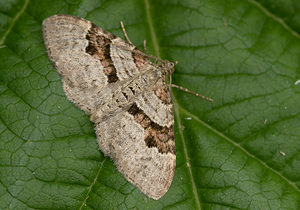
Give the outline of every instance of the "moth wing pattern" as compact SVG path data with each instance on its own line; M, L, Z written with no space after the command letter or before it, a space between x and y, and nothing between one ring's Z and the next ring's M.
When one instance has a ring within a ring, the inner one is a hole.
M118 169L128 181L136 185L141 192L154 199L159 199L168 191L173 179L176 163L176 157L174 135L174 123L172 103L169 88L165 82L166 70L163 66L151 62L149 58L143 54L134 46L84 19L67 15L55 15L43 20L43 35L49 58L62 78L63 87L68 99L91 116L91 121L95 123L98 144L104 154L112 158Z

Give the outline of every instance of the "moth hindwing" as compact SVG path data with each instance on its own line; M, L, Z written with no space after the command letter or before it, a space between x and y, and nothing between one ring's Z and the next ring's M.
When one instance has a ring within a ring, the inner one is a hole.
M169 87L164 81L173 63L164 62L160 64L153 63L150 59L133 45L110 33L84 19L67 15L55 15L43 20L43 35L49 58L62 78L63 88L67 98L92 117L90 121L94 122L99 148L113 160L118 169L128 181L134 184L141 192L154 199L159 199L168 191L173 179L176 163L173 110Z

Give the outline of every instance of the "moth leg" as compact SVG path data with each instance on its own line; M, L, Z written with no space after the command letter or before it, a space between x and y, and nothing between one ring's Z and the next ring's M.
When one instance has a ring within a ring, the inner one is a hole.
M147 48L146 44L146 40L144 40L143 45L144 45L144 49L147 54L151 55Z

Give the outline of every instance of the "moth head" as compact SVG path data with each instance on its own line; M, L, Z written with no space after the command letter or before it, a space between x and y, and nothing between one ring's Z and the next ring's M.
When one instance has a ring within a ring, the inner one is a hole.
M168 61L163 64L165 69L166 69L166 72L170 74L171 74L175 71L174 68L175 66L178 62L177 61L171 62Z

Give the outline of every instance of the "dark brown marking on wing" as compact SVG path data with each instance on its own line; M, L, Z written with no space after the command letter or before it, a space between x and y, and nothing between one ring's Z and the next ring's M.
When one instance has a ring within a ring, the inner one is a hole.
M135 63L137 68L141 71L141 70L145 68L144 67L145 64L149 64L150 60L149 57L148 57L142 52L136 48L132 51L132 56L134 60L134 64Z
M87 47L86 48L86 52L95 58L99 60L100 60L104 70L103 70L105 75L107 75L109 83L113 83L119 80L117 74L117 72L113 64L113 62L110 55L110 45L111 41L110 39L103 36L97 34L96 31L98 27L94 24L92 24L92 25L86 36L86 38L89 42Z
M145 142L148 147L154 147L158 148L158 151L163 154L169 152L175 155L176 153L174 138L174 127L173 125L169 127L165 126L161 126L154 122L138 107L136 103L134 103L128 110L129 113L134 116L135 121L137 122L144 128L145 132Z
M169 88L167 85L159 85L161 86L156 86L154 89L154 94L165 104L172 104L172 101Z

